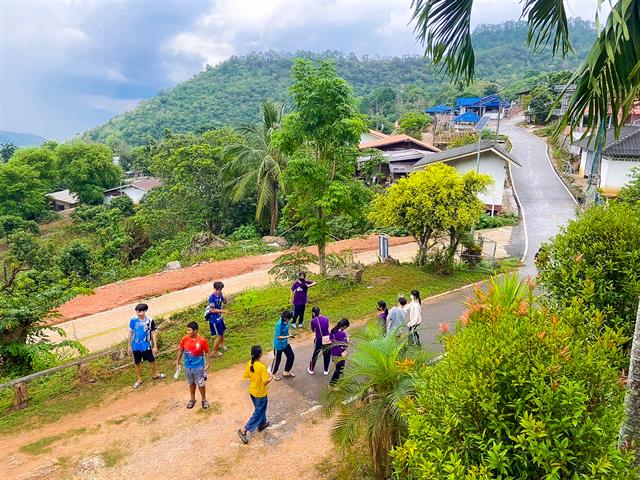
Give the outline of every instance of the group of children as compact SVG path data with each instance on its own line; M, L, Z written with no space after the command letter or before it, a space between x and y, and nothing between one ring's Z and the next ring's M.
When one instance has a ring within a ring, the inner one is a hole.
M295 373L291 371L296 357L289 342L296 337L289 330L303 327L305 309L308 299L307 292L315 283L306 279L306 274L301 272L291 288L291 302L294 310L283 310L275 326L273 342L274 358L269 369L261 360L263 353L261 346L255 344L251 349L251 358L244 371L244 378L249 380L249 394L254 407L254 413L244 426L236 432L245 445L253 432L263 430L269 426L266 416L268 397L268 385L273 381L280 381L278 374L283 354L286 358L282 377L295 377ZM329 384L334 385L343 373L349 341L346 331L350 324L348 319L342 318L331 329L329 318L321 314L320 307L314 306L311 311L310 328L314 335L314 347L307 370L307 374L314 375L318 358L322 354L323 375L328 377L332 361L335 365ZM193 321L186 326L186 334L181 340L176 360L175 380L179 377L181 366L180 362L183 358L186 379L189 386L190 398L185 406L191 410L196 404L196 389L200 392L202 409L209 408L205 385L210 365L210 351L208 341L200 335L198 323ZM149 362L155 379L166 378L164 374L159 372L155 360L158 349L158 337L156 324L147 314L148 306L143 303L136 306L136 316L129 321L129 349L134 358L136 378L133 388L139 388L142 382L140 367L142 360ZM389 311L383 299L378 302L379 317L384 332L389 335L404 326L408 328L410 340L419 346L418 326L421 322L420 293L414 289L411 293L411 301L408 305L404 297L399 297L397 306ZM224 286L222 282L216 281L205 312L205 319L209 324L211 334L214 339L212 356L221 357L227 349L224 343L225 324L223 318L227 301L222 292Z

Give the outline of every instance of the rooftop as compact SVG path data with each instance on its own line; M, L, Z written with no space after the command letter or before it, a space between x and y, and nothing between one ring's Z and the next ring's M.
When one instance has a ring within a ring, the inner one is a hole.
M622 134L618 141L604 148L603 155L616 159L631 159L640 160L640 127L636 127L636 130L623 137Z
M478 143L468 144L463 146L442 151L434 154L426 155L414 165L414 169L418 169L432 163L441 162L448 162L456 159L478 154ZM480 153L488 151L492 151L506 160L520 166L522 166L512 155L505 150L494 140L482 140L480 143Z
M414 145L421 149L434 152L440 151L438 148L409 136L405 134L401 134L399 135L392 135L376 140L361 142L359 146L360 149L373 148L378 148L403 143L409 143Z
M463 106L470 106L482 99L479 97L460 97L456 99L456 106L460 107Z
M472 123L474 124L480 121L480 117L476 114L472 112L465 112L465 113L457 116L452 119L453 124L454 123Z
M619 140L616 141L614 128L609 128L606 132L604 143L604 148L605 150L610 146L622 140L633 133L639 130L640 126L632 125L622 126L620 130L620 135ZM595 151L595 139L597 137L593 134L577 142L575 145L586 150L591 151Z
M46 194L46 197L54 201L70 204L75 204L79 203L78 197L67 189L59 191L53 192Z

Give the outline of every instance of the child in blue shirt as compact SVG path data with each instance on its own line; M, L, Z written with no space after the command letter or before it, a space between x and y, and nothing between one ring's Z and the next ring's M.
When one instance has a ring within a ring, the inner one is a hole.
M295 373L290 371L293 365L295 356L288 340L296 337L289 334L289 322L293 319L293 314L289 309L282 312L281 317L276 324L273 343L274 349L274 359L271 370L271 374L274 376L274 380L279 381L280 377L276 376L280 363L283 352L286 357L286 361L283 376L286 377L295 377Z
M135 308L136 316L130 319L129 325L128 344L129 353L133 355L136 375L136 381L133 385L134 390L139 388L143 382L141 375L141 362L144 360L150 364L152 371L153 379L161 379L167 376L159 372L155 360L158 350L158 333L156 325L153 319L147 315L148 305L140 302Z
M221 350L225 351L228 349L224 344L224 333L226 329L223 316L226 312L222 306L227 304L227 300L223 295L222 290L224 286L223 282L217 280L213 285L214 289L213 293L209 297L207 310L205 314L205 318L209 323L211 334L214 338L213 351L213 356L218 357L222 356L222 352L218 351Z

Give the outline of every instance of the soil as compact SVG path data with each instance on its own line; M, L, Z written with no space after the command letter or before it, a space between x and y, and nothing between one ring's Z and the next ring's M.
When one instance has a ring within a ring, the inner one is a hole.
M52 325L102 312L143 299L147 299L208 282L214 279L233 277L259 269L268 269L283 252L267 254L199 264L173 271L168 271L110 284L97 288L93 295L83 295L76 297L58 308L59 316L51 321ZM378 236L372 236L335 242L327 246L327 253L331 253L351 249L354 253L378 249ZM391 247L413 242L412 237L393 237L388 240ZM309 250L317 254L317 247L309 247Z

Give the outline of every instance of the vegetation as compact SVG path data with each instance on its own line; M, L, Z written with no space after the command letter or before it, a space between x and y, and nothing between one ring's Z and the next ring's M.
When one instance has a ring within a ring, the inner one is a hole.
M443 82L428 60L420 56L396 58L373 58L329 52L320 55L307 52L286 53L266 52L232 58L214 67L208 67L193 78L142 102L137 108L83 134L84 139L108 143L113 147L119 142L133 146L146 144L152 139L161 139L166 129L181 133L198 133L220 127L224 124L236 126L260 121L261 113L257 107L264 98L271 98L280 103L292 104L292 98L288 91L291 81L289 74L295 57L304 57L312 60L335 59L338 75L353 85L355 94L360 100L361 111L373 117L371 125L390 133L394 123L405 110L420 110L429 105L452 102L458 95L480 96L501 91L513 83L524 78L537 77L540 72L574 69L585 56L595 36L595 29L592 23L575 19L568 22L576 53L564 59L552 58L548 51L532 53L526 49L527 27L525 22L508 22L498 25L480 25L471 36L476 49L477 67L477 82L467 87L454 83Z
M417 111L407 111L399 119L400 132L408 135L421 141L423 132L432 121L431 117L425 113Z
M578 298L586 307L596 309L602 314L605 322L610 326L620 328L629 336L633 333L640 290L640 210L623 203L613 203L609 205L590 208L562 229L561 233L542 247L537 261L541 283L550 299L561 308L569 305Z
M631 179L621 190L619 194L619 200L626 203L638 206L640 207L640 167L633 167L631 170Z
M378 225L384 227L393 227L406 229L415 239L419 248L417 259L419 265L424 265L431 250L438 245L443 237L447 237L449 242L445 250L445 271L449 271L458 245L463 238L479 220L485 207L476 195L485 190L491 181L489 176L471 171L461 175L452 167L442 163L436 163L397 181L383 194L379 194L374 200L370 217Z
M497 228L505 226L510 226L518 224L519 218L517 214L500 214L492 216L486 213L483 213L475 226L476 229L482 229Z
M493 282L488 293L477 291L462 319L456 335L445 335L446 355L433 367L414 370L417 397L402 402L401 406L409 432L402 446L392 452L397 478L415 479L430 478L466 478L481 479L504 478L591 478L624 479L632 478L632 454L618 449L616 440L623 409L624 388L619 381L619 367L625 360L620 348L625 339L619 332L598 326L598 317L577 305L566 309L559 315L536 307L532 285L528 285L514 274L505 278L503 283Z

